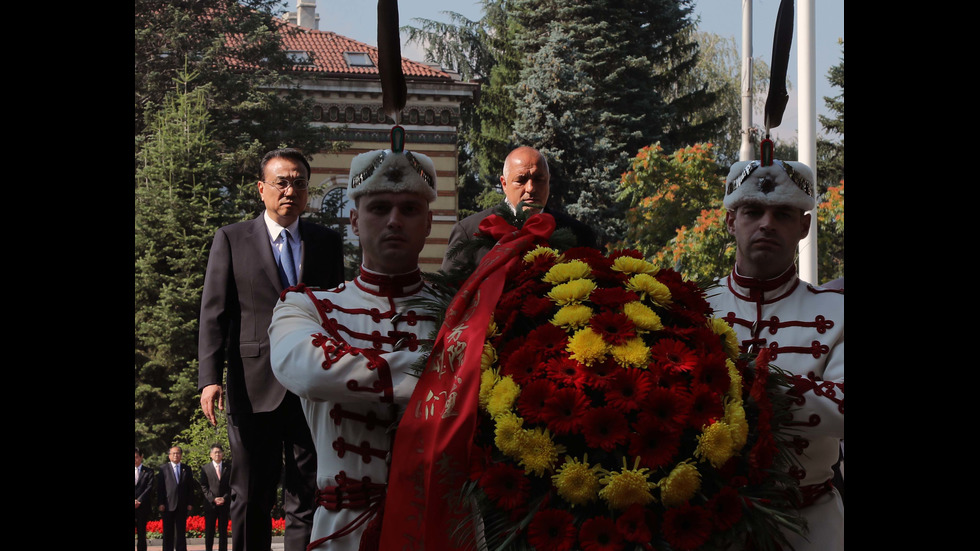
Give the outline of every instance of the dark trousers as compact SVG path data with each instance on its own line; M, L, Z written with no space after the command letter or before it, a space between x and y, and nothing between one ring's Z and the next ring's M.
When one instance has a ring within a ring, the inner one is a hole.
M309 542L312 529L316 483L316 457L314 445L298 396L288 392L282 403L275 411L249 414L232 414L228 416L229 441L235 464L231 477L231 498L230 513L232 528L232 551L269 551L271 544L271 512L277 501L277 489L281 480L283 487L283 507L285 515L284 551L304 551Z
M227 551L229 511L229 506L227 503L221 506L206 505L204 510L205 528L204 534L206 551L213 551L213 544L215 536L217 530L219 543L219 551Z
M142 502L140 508L136 510L135 517L136 541L136 551L146 551L147 549L146 527L148 518L148 513L145 508L150 506Z
M163 531L163 546L162 551L186 551L186 528L187 512L186 508L179 507L174 511L162 511Z

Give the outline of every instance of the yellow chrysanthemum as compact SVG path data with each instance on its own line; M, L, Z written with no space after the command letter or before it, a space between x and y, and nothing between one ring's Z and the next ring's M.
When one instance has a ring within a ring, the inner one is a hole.
M733 400L726 404L724 417L726 424L730 427L734 450L740 450L746 444L749 428L742 402Z
M707 460L714 468L719 468L734 455L734 446L731 428L725 421L717 421L704 428L703 432L697 438L698 444L693 454L703 461Z
M604 359L608 352L609 346L601 336L590 328L586 327L577 331L569 340L566 349L570 353L570 357L586 365L590 365L594 362Z
M497 361L497 354L495 348L490 343L485 341L484 344L481 356L481 370L484 371L493 367Z
M671 302L671 294L668 287L649 274L638 274L631 277L626 284L626 288L641 295L641 297L648 298L655 303L661 306L668 306Z
M567 330L574 330L586 326L589 322L593 314L593 310L588 306L581 304L569 304L559 309L555 314L551 321L552 324Z
M663 325L660 317L652 309L638 301L633 301L623 305L623 312L638 329L642 331L659 331L663 329Z
M492 316L487 327L486 334L486 338L490 339L499 335L499 328Z
M641 338L635 337L620 345L615 345L611 347L611 353L618 364L624 367L645 368L648 366L650 356L648 347Z
M552 478L553 482L558 494L572 505L583 505L596 499L600 488L599 475L601 465L589 466L587 453L581 461L566 455L566 460Z
M660 270L655 265L643 259L639 259L631 257L619 257L615 259L611 268L614 270L630 274L644 273L649 274L653 274Z
M588 278L591 274L591 269L588 264L580 260L571 260L573 261L557 264L548 271L543 278L544 282L555 284L563 283L578 279Z
M672 507L686 503L695 495L700 488L700 473L694 465L687 461L683 461L675 466L669 475L656 484L661 488L661 499L665 506Z
M503 453L512 457L516 457L522 449L524 441L523 419L512 412L508 412L500 415L495 418L495 446Z
M596 288L596 284L592 281L587 279L578 279L554 286L547 296L558 305L563 305L579 303L589 298L592 291Z
M481 372L481 378L479 394L479 404L482 409L486 410L494 387L499 379L499 375L492 369L487 369Z
M607 472L600 481L603 486L598 495L607 502L612 509L623 510L634 504L646 505L655 500L651 490L656 486L648 480L649 469L645 467L639 468L640 457L636 457L633 469L629 469L624 457L623 462L623 469L618 472Z
M532 250L527 253L523 256L523 261L529 263L533 262L536 257L543 255L546 255L558 259L559 257L558 253L553 249L547 247L543 247L539 245Z
M527 472L543 477L548 472L553 471L558 459L559 453L564 452L564 448L554 442L547 429L535 428L534 430L524 431L522 438L523 444L518 456L519 462Z
M739 355L739 347L738 338L733 328L725 320L718 318L710 318L708 321L709 328L716 334L723 338L723 348L729 358L736 359Z
M742 384L743 380L741 375L734 363L731 359L726 359L726 365L731 382L728 394L732 400L741 401L742 397L743 388Z
M520 393L520 387L509 375L501 378L493 387L486 408L491 417L495 417L512 409L513 405Z

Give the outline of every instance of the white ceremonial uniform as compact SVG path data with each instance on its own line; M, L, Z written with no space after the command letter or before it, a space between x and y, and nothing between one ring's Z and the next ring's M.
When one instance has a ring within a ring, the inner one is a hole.
M835 551L844 549L843 520L843 503L838 492L829 484L834 475L832 468L839 456L840 442L844 437L844 291L815 288L799 278L794 265L778 278L763 281L739 276L735 272L719 280L720 289L709 289L708 298L716 317L723 318L734 328L743 350L769 348L771 364L793 374L795 405L793 420L800 430L792 444L803 471L794 473L804 492L804 506L802 510L808 525L806 539L791 533L786 535L796 551Z
M381 522L376 510L383 505L395 425L418 380L411 367L422 355L419 341L433 338L436 322L405 304L428 294L419 270L407 275L391 277L371 273L362 267L360 276L350 283L328 291L304 289L286 293L275 308L270 330L272 368L279 382L299 396L316 445L318 500L311 541L330 538L315 548L326 550L356 550L371 521Z

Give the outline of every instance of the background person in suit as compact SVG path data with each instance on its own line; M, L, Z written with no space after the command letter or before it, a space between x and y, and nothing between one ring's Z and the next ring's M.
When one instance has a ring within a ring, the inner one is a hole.
M149 502L153 485L154 476L151 468L142 467L143 459L143 454L139 447L135 447L135 507L136 547L137 551L146 551L147 547L146 530L150 507L152 506Z
M159 509L162 513L163 527L163 551L186 551L186 522L188 514L192 509L193 487L193 475L191 467L181 463L182 455L182 448L177 445L169 449L169 461L161 466L158 474L157 483Z
M308 201L309 163L298 149L283 149L267 152L262 161L257 189L266 209L255 219L221 227L214 236L205 277L201 307L199 345L199 383L202 410L210 422L216 425L215 408L224 409L224 395L227 391L227 412L230 449L235 466L231 475L231 501L232 547L234 551L268 551L271 544L271 512L277 500L277 488L282 479L285 520L284 551L305 551L312 526L316 461L314 444L297 396L287 391L275 378L270 366L268 330L274 306L283 290L299 281L311 287L332 288L343 282L342 236L332 230L300 219ZM222 388L222 374L227 368L227 374Z
M555 217L556 228L568 227L576 237L577 246L597 247L597 239L592 229L585 224L563 213L546 207L550 192L551 179L547 159L536 149L526 146L521 146L511 151L505 159L500 180L502 190L505 196L504 202L515 212L518 205L522 201L531 206L525 206L524 210L531 214L536 214L543 211ZM442 271L448 271L452 268L463 264L462 258L457 257L450 259L447 253L459 242L471 239L478 232L479 224L497 209L497 205L460 220L452 228L446 255L441 266ZM489 249L481 248L476 254L474 259L477 265Z
M212 460L201 467L200 484L204 495L205 545L206 551L213 551L213 545L216 529L218 534L220 551L227 551L227 542L230 496L231 463L223 460L224 453L222 447L218 444L212 444L209 455Z

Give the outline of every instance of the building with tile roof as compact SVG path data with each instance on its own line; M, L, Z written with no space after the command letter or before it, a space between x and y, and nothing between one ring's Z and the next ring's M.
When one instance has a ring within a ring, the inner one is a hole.
M334 128L346 127L338 138L350 143L351 147L339 154L322 152L313 154L311 184L325 186L326 194L311 198L309 209L319 211L325 200L344 196L347 183L351 158L363 152L390 147L390 131L395 122L383 112L377 48L328 31L318 30L319 21L313 0L297 0L297 12L287 13L283 42L288 54L295 64L291 71L300 90L315 101L314 123ZM420 265L424 271L435 271L440 267L453 223L457 220L456 186L458 170L457 134L462 102L473 99L479 84L461 81L457 75L433 66L402 58L402 69L406 80L408 97L399 122L406 130L406 148L430 156L436 165L439 192L433 208L433 228L420 257ZM346 220L350 206L349 202L336 214ZM356 237L348 230L348 240L356 241Z

